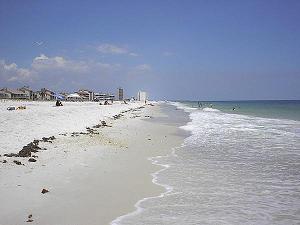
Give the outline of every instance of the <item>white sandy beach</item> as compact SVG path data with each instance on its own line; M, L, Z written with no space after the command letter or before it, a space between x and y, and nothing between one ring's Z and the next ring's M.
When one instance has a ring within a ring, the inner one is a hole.
M182 143L183 137L176 134L178 130L176 123L168 123L168 117L162 112L159 105L151 106L126 112L120 119L114 120L110 117L124 111L139 107L141 103L115 104L111 106L100 106L94 103L68 103L62 108L50 107L50 103L28 103L26 111L2 112L6 114L2 119L1 133L7 134L6 139L1 134L1 154L9 152L18 152L22 146L37 138L45 136L55 135L56 139L51 143L40 143L48 150L37 152L37 162L32 163L28 162L28 158L17 157L25 165L16 165L12 162L14 158L0 156L0 160L7 160L7 163L0 163L0 198L2 203L0 207L0 225L26 224L29 215L32 214L32 224L108 224L118 217L135 210L134 204L145 197L156 196L165 191L164 188L153 183L151 174L158 170L162 167L153 165L148 158L155 156L169 154L174 147L178 146ZM74 131L84 131L86 126L91 126L97 124L104 119L110 126L97 129L100 134L81 135L73 137L69 134ZM43 188L50 191L45 194L40 194ZM64 132L68 133L66 137L57 134ZM1 103L2 111L8 104ZM37 118L46 118L45 123ZM37 117L33 116L30 112L36 112Z
M47 137L53 135L55 136L62 133L71 132L76 132L85 131L85 128L92 125L98 124L100 120L104 120L123 111L144 105L139 102L124 104L117 102L111 105L102 106L95 102L64 102L64 107L54 107L55 102L43 102L9 101L4 101L0 103L0 125L0 154L19 151L22 147L35 139L39 139L43 137ZM9 111L6 109L10 106L27 106L26 110L19 110Z

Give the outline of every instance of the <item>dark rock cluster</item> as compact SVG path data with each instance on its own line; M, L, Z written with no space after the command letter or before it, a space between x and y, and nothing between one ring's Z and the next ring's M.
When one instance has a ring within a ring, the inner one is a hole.
M35 140L24 146L23 147L18 153L10 153L4 154L4 156L9 157L34 157L29 159L29 162L36 162L36 160L37 156L33 155L32 154L32 153L36 153L40 151L41 150L46 150L45 148L43 149L39 147L39 143L42 142L47 142L52 143L52 141L56 139L54 136L50 136L52 137L44 137L40 140ZM18 165L21 165L19 161L15 160L14 163Z
M99 132L96 132L98 131L92 128L88 127L86 129L88 134L99 134Z
M50 191L46 189L42 189L41 193L44 194L49 192Z
M25 165L23 164L19 161L18 160L14 160L13 162L18 165Z
M54 136L53 136L46 138L47 137L43 137L41 141L46 142L52 143L52 141L56 139Z
M113 116L114 120L120 119L120 118L125 115L122 114L118 114Z

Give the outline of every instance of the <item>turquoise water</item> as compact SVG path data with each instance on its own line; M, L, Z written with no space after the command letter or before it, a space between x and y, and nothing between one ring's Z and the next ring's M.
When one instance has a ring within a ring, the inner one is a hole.
M300 120L300 100L270 100L268 101L200 101L200 107L202 103L202 108L209 107L215 108L223 112L228 113L248 115L269 118L276 118L296 120ZM198 101L180 101L188 106L198 108Z

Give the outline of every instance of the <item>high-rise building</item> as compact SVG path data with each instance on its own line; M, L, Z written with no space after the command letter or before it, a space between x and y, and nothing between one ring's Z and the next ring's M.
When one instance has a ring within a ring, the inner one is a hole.
M144 91L139 91L137 96L137 100L140 101L144 102L147 101L147 93Z
M118 88L117 91L117 100L122 101L123 101L124 97L124 95L123 88Z

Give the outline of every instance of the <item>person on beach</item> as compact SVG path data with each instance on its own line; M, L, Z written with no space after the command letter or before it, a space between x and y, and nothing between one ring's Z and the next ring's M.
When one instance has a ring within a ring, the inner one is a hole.
M60 100L57 100L56 102L56 106L63 106L63 105Z

